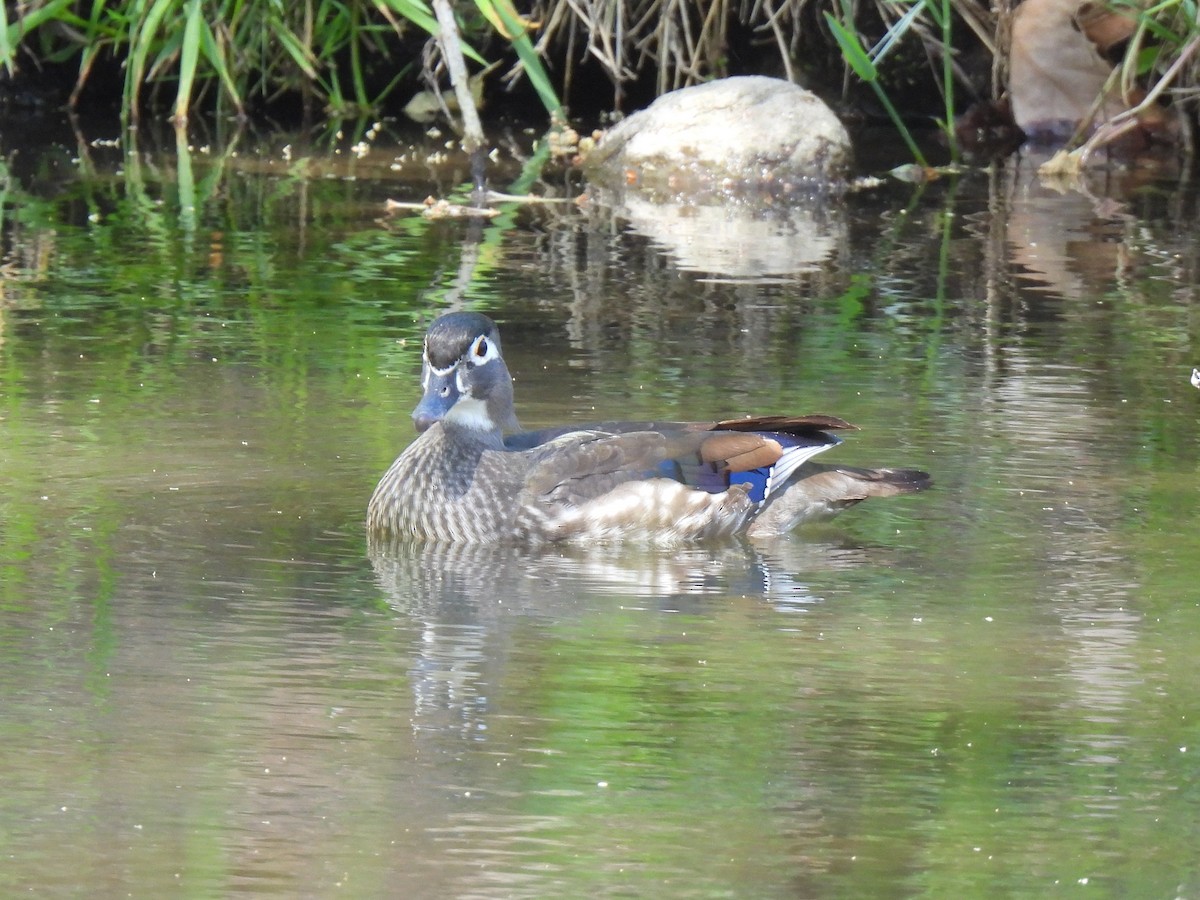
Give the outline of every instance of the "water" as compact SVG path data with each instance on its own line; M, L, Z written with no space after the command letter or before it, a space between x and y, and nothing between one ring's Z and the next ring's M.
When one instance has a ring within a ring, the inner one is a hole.
M655 240L620 229L601 209L513 208L488 228L385 214L384 198L417 199L462 181L451 167L389 167L410 149L396 137L361 160L317 147L283 159L282 140L221 151L127 153L82 142L21 149L6 179L0 342L0 825L0 887L6 895L563 896L1034 896L1081 889L1100 896L1194 896L1200 888L1194 849L1200 833L1197 511L1196 272L1195 199L1152 181L1060 194L1012 171L855 197L786 272L751 281L724 248L703 271L682 270ZM925 466L938 482L929 494L866 505L773 545L693 548L368 548L361 523L373 483L410 436L420 333L431 311L466 298L500 318L525 424L616 418L703 418L747 412L834 412L864 427L834 452L847 463Z

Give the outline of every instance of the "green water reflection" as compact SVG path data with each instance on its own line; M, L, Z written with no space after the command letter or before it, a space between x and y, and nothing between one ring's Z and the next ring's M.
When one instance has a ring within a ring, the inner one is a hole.
M1187 201L1145 186L1118 208L978 174L914 198L895 189L852 198L836 253L816 268L761 284L677 269L655 244L587 209L513 209L492 225L387 216L382 201L457 182L454 170L392 170L405 145L356 161L317 154L284 162L279 143L193 155L181 174L172 147L144 158L91 149L86 167L51 146L36 167L6 173L0 325L0 801L3 893L360 896L1022 896L1086 888L1103 896L1192 896L1200 887L1194 848L1200 837L1200 608L1196 454L1196 238ZM864 426L836 451L845 462L926 466L938 480L933 493L867 506L775 545L657 552L639 548L387 548L369 556L360 522L374 481L409 437L422 322L445 302L469 302L498 315L526 424L624 417L702 418L751 411L835 412ZM45 190L41 169L70 173Z

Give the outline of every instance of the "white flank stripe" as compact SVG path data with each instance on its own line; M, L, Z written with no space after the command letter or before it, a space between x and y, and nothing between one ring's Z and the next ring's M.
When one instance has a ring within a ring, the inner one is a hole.
M814 456L831 448L842 442L836 438L835 443L813 447L793 447L785 449L781 457L771 469L764 492L763 505L768 500L774 487L785 484L801 465Z

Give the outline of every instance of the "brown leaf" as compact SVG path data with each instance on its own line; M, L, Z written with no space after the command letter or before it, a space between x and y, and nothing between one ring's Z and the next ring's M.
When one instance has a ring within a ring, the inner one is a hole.
M1009 89L1015 122L1029 134L1047 133L1067 137L1080 122L1090 117L1098 99L1102 94L1113 67L1100 57L1095 46L1076 26L1075 16L1080 6L1079 0L1026 0L1014 11ZM1100 120L1108 118L1122 109L1118 98L1109 94L1101 106Z
M1130 38L1137 28L1137 19L1126 13L1116 12L1102 5L1085 0L1077 9L1074 19L1079 29L1101 54L1107 57L1110 49Z

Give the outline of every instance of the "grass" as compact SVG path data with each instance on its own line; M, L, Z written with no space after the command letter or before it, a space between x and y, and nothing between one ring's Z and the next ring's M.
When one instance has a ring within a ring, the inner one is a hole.
M658 93L742 71L762 71L831 87L830 64L842 60L849 84L863 82L920 160L910 99L937 89L943 108L931 117L950 138L965 86L980 94L963 62L979 50L993 59L993 100L1003 93L1012 0L993 6L978 0L531 0L519 9L511 0L477 0L453 6L464 56L478 68L506 56L511 65L505 83L526 78L547 112L556 116L584 73L608 79L615 109L633 89ZM437 20L426 0L31 0L0 6L0 62L9 76L54 62L78 66L70 103L76 106L100 69L121 71L124 117L162 111L181 124L199 107L224 116L247 116L285 98L298 98L309 115L333 118L372 114L387 106L402 85L409 93L440 70ZM1197 0L1108 0L1138 22L1116 71L1128 97L1135 90L1192 102L1199 81ZM915 58L925 70L917 87L898 76Z
M78 74L70 102L76 105L101 61L120 65L123 72L123 114L134 121L145 108L160 105L165 93L175 121L184 122L195 104L207 100L218 114L244 116L251 101L264 105L287 94L299 95L306 105L334 117L378 109L406 76L412 76L422 43L438 33L437 23L424 0L112 0L32 0L15 19L0 9L0 62L11 76L18 66L78 60ZM481 64L484 58L471 48L466 54Z

